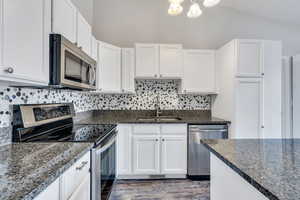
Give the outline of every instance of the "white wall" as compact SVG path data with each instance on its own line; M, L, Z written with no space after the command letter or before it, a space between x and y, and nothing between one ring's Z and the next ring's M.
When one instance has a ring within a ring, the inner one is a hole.
M133 46L134 42L149 42L172 43L182 43L185 48L217 48L234 38L257 38L281 40L283 41L285 55L293 55L300 52L300 27L295 27L290 25L286 25L264 18L242 13L236 10L230 8L220 7L205 9L202 16L197 19L188 19L185 15L190 1L186 1L187 5L184 5L184 15L176 17L167 16L168 0L94 0L94 33L98 39L117 45L124 47L128 47Z
M75 5L76 6L77 6L79 10L88 22L88 23L92 25L93 21L93 8L94 0L72 0L72 1Z

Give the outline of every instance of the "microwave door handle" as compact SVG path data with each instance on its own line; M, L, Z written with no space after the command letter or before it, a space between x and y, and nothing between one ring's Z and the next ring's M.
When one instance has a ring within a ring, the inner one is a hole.
M90 70L91 68L90 73L90 83L93 84L96 80L96 72L93 66L90 66Z

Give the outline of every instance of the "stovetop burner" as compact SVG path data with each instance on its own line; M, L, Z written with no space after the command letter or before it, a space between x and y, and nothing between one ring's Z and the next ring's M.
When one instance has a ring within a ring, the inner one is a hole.
M74 115L74 109L72 104L45 104L41 105L15 105L13 108L14 117L13 124L13 141L16 142L91 142L96 144L100 142L108 133L115 129L116 125L112 124L86 125L74 124L72 118Z

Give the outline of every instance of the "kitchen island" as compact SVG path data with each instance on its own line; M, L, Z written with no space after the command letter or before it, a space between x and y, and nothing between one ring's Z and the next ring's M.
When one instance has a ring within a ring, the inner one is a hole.
M269 199L274 200L296 200L300 199L300 140L284 139L266 139L262 140L256 139L250 139L248 140L204 140L200 141L211 151L211 200L231 199L236 200L265 200Z

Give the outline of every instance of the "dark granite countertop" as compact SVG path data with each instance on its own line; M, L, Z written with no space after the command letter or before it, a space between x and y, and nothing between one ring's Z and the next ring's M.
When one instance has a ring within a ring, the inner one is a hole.
M300 200L300 139L266 139L262 140L254 139L250 140L201 140L202 143L213 153L258 190L271 200Z
M67 169L73 164L82 156L91 149L93 144L89 143L15 143L1 146L0 147L0 200L30 200L34 198L54 181Z
M107 124L130 123L176 123L199 124L226 124L230 123L229 121L213 117L211 117L211 110L163 110L161 116L172 116L179 117L181 120L167 121L159 121L137 120L140 118L150 118L156 115L156 110L94 110L96 111L91 111L80 113L78 113L75 119L76 123L81 124Z

